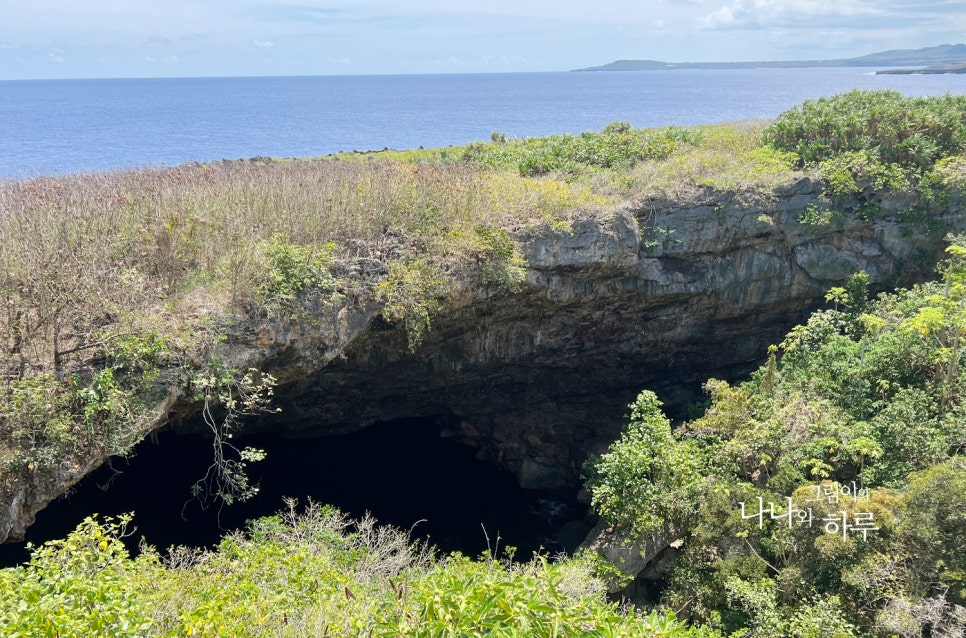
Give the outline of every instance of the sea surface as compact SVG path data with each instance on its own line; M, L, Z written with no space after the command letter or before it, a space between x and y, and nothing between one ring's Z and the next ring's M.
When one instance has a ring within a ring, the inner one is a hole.
M776 69L430 75L0 81L0 179L264 156L282 157L315 156L342 151L444 146L489 139L493 130L518 137L600 129L613 120L627 120L637 127L703 124L754 118L772 118L804 100L854 89L894 89L910 95L966 93L966 75L875 75L865 68Z

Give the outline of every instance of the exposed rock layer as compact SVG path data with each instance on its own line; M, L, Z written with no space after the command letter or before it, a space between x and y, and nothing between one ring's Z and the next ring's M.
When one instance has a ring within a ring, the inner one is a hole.
M879 197L883 215L875 221L850 221L838 226L806 226L796 220L821 194L821 185L805 178L781 191L776 199L751 205L738 200L659 203L648 208L624 208L609 216L576 222L571 235L555 234L531 239L524 245L529 266L525 288L517 294L488 292L472 286L453 298L420 348L410 355L403 334L374 322L346 343L340 357L287 387L284 412L268 424L294 436L315 436L406 416L440 416L445 432L479 448L479 455L514 470L524 487L543 488L575 484L586 456L602 451L618 434L628 404L643 387L657 391L674 415L686 414L687 403L700 397L700 385L710 377L737 379L759 365L769 345L781 340L786 331L822 302L826 292L860 269L869 273L872 286L879 289L929 275L941 249L940 237L900 223L897 216L913 203L901 197ZM299 356L294 350L279 360Z
M377 303L347 305L337 312L321 312L311 321L266 324L253 333L232 335L229 361L240 368L257 367L279 377L278 402L284 411L251 424L253 431L271 428L289 436L319 436L363 428L373 423L407 417L439 417L444 435L458 437L479 450L479 455L513 470L524 487L547 488L578 484L581 463L618 436L627 405L642 388L654 389L666 402L672 414L681 415L708 377L735 379L757 367L771 344L821 302L829 287L842 284L855 270L866 270L875 289L929 276L942 247L941 236L899 222L899 214L913 206L909 198L876 196L883 215L874 221L847 221L838 226L806 226L796 218L821 196L821 185L803 177L768 199L752 203L711 193L688 201L655 202L574 223L572 234L547 232L522 244L529 266L521 292L485 289L470 280L447 301L421 347L410 353L404 332L381 321ZM36 512L103 459L93 459L64 474L56 488L24 481L22 491L2 505L0 538L20 538ZM158 428L192 408L183 401L158 420ZM942 221L954 228L960 216L956 203Z

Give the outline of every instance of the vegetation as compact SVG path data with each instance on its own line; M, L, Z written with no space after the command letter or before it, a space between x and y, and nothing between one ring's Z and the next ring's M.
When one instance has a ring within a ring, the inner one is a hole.
M962 153L966 139L966 96L950 95L935 97L910 98L896 91L868 91L856 90L844 94L808 101L783 114L765 132L764 141L776 148L796 152L803 165L818 163L848 152L868 151L880 162L908 168L926 168L945 156Z
M804 325L796 327L750 380L736 386L712 379L705 385L712 398L706 413L671 432L654 395L645 391L633 405L628 431L597 464L591 484L595 508L630 536L680 538L680 550L662 602L696 622L743 635L822 636L954 636L966 629L966 462L966 371L963 366L966 295L966 238L954 237L940 270L943 280L867 300L867 277L860 273L845 287L831 289L828 299L835 307L814 314Z
M297 319L312 325L323 314L378 301L384 320L405 330L412 349L425 337L444 299L469 279L497 291L513 292L522 284L526 264L517 244L529 234L568 232L570 219L605 212L653 181L654 166L667 165L666 183L678 183L682 157L718 155L741 140L751 172L734 165L706 167L698 182L737 187L771 171L787 180L789 159L767 148L757 149L754 132L724 128L637 130L617 121L600 132L516 140L495 133L492 143L449 149L290 161L228 162L143 171L42 178L0 184L0 372L0 489L8 494L26 467L38 481L54 480L63 458L95 458L125 452L151 428L156 410L171 396L191 396L221 421L250 371L222 369L230 334L267 322ZM223 479L248 462L229 446L216 445L217 473ZM205 381L231 375L230 392L197 392ZM230 489L219 479L223 495L246 493L243 483Z
M34 549L30 562L20 567L0 571L0 628L5 636L416 636L597 637L714 638L716 632L688 629L670 613L643 615L607 601L591 555L553 562L539 555L521 563L487 556L475 561L456 554L440 559L396 529L375 526L371 519L351 521L333 509L311 504L299 514L292 503L285 513L253 522L247 532L227 536L213 552L177 548L164 560L151 547L142 547L138 557L131 558L122 540L127 533L128 518L102 521L89 517L67 538Z
M962 181L962 160L966 147L966 96L908 97L894 91L856 91L808 101L782 115L762 132L761 140L766 146L792 154L798 167L816 170L826 185L824 207L809 212L800 219L806 225L824 225L844 219L846 215L863 220L871 220L880 215L880 203L884 197L906 194L919 195L902 214L905 220L923 223L928 230L937 231L941 225L934 219L942 214L951 192L959 189Z
M0 184L0 345L0 488L7 494L26 468L40 481L57 472L64 459L94 458L125 452L151 428L155 410L174 390L220 413L236 399L248 371L221 368L228 334L262 322L314 316L373 298L383 301L385 320L405 326L414 347L429 328L430 315L468 269L482 269L484 285L513 288L522 276L522 261L507 228L524 230L554 223L566 228L565 217L574 206L592 211L610 201L585 185L489 173L468 165L404 164L389 160L355 161L328 160L291 162L236 162L110 174L38 179ZM209 379L232 376L231 392L197 392Z
M454 148L340 156L312 160L232 162L59 178L0 183L0 493L6 498L25 484L53 484L91 460L125 452L155 426L161 409L179 397L195 406L212 432L213 464L197 484L196 497L231 502L253 495L244 470L263 453L229 442L245 415L270 409L275 379L265 371L234 368L226 362L238 334L288 322L325 330L321 317L372 306L417 349L450 295L467 285L510 296L524 285L527 267L521 242L532 235L568 232L572 219L606 213L626 199L646 210L675 197L736 205L765 202L799 176L822 180L826 193L799 221L816 228L878 217L883 196L909 198L903 217L938 233L946 206L966 185L966 102L963 97L907 98L892 92L854 92L801 105L770 123L639 130L617 121L598 132L517 140L496 131L489 142ZM691 624L689 629L670 612L646 615L606 600L600 579L608 569L591 555L564 559L437 556L402 533L313 505L258 521L209 552L178 548L164 557L147 546L132 558L124 544L128 520L87 520L68 538L35 549L30 563L0 572L0 622L4 635L731 636L956 636L966 623L964 358L966 313L966 241L954 237L940 281L868 300L862 275L829 293L830 307L794 330L750 381L737 385L709 380L709 410L675 430L647 391L632 405L628 431L591 470L594 507L628 536L672 538L677 557L661 602ZM672 244L671 229L650 228L644 247Z

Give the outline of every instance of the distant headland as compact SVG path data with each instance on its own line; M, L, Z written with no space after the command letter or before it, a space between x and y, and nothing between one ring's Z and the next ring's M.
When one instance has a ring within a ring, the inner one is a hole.
M887 69L876 73L966 73L966 44L944 45L918 49L904 49L890 50L852 58L827 60L722 62L693 62L673 63L651 60L619 60L603 65L572 70L577 72L700 69L798 68L819 67L916 67L905 69Z

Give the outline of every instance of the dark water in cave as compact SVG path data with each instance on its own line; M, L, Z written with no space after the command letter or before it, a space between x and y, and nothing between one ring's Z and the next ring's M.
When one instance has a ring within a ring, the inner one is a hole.
M474 449L441 437L439 425L432 419L409 419L379 424L351 435L297 440L262 434L238 440L239 445L250 445L267 450L266 460L249 465L249 474L260 487L259 495L245 503L205 509L191 497L191 486L203 475L213 459L210 441L200 436L161 432L155 441L143 441L128 459L115 459L88 477L69 493L40 512L26 539L34 544L67 535L87 514L109 515L132 511L137 529L130 542L135 548L140 538L162 550L174 545L213 546L227 531L243 527L247 520L281 511L284 496L333 505L356 518L369 511L379 521L412 531L415 537L426 539L443 551L459 551L474 556L487 549L487 534L491 545L500 537L500 547L515 545L521 558L541 548L552 553L572 548L573 539L562 544L556 534L566 523L572 531L585 514L571 493L544 493L522 490L512 475L476 458ZM8 565L24 560L28 555L22 544L0 545L0 564Z

